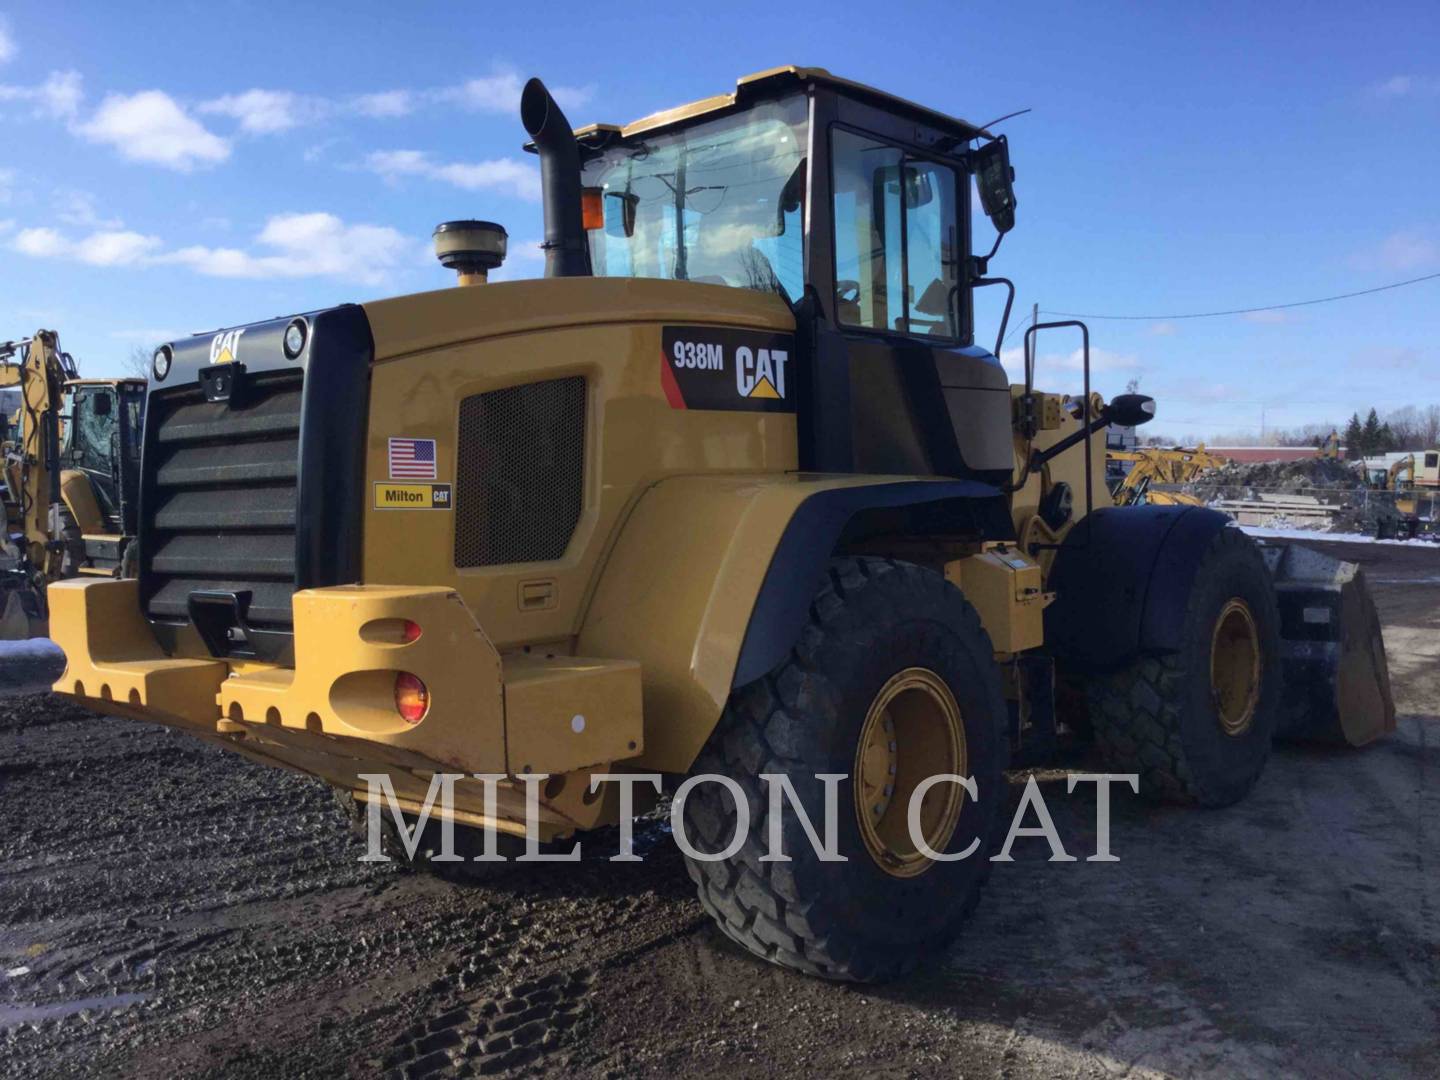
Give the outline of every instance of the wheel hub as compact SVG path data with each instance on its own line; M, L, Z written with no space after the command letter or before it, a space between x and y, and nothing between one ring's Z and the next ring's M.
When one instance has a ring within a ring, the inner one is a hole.
M1219 723L1224 733L1235 738L1245 734L1252 726L1259 698L1262 668L1258 629L1249 606L1240 598L1233 598L1225 604L1217 618L1212 636L1210 667L1211 692Z
M856 810L861 834L870 857L888 874L911 878L934 864L915 844L908 829L909 806L917 786L930 775L945 773L968 776L965 734L958 705L948 686L937 674L925 668L909 668L894 675L880 690L869 709L858 741L853 779ZM949 781L932 785L920 801L920 833L929 849L943 851L954 832L964 800L964 789Z

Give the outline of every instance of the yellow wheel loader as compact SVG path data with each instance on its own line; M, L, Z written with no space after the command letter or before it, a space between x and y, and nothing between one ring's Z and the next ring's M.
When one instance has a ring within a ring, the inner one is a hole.
M0 388L19 387L20 407L6 425L3 500L7 525L3 552L0 556L0 640L45 636L47 629L46 587L48 582L78 575L114 577L133 570L135 522L138 509L139 456L146 388L145 379L81 379L71 356L60 348L56 332L40 330L30 339L0 343Z
M320 776L352 801L402 810L418 861L437 856L427 834L441 813L474 845L487 829L549 843L617 822L622 776L663 776L700 901L730 938L768 960L831 979L894 977L952 939L974 904L1007 817L1006 766L1090 731L1116 771L1139 774L1142 795L1216 806L1236 801L1256 782L1277 731L1361 743L1394 726L1378 624L1356 567L1290 549L1262 549L1206 508L1105 506L1103 429L1149 419L1150 398L1091 394L1061 395L1009 383L994 350L976 343L974 290L1011 284L986 272L1016 209L1005 137L815 68L784 67L741 79L733 91L631 123L572 128L538 79L525 86L520 116L541 163L547 276L342 306L168 343L156 351L145 427L137 580L65 582L52 588L54 633L69 661L55 689L100 712L166 723L265 763ZM452 222L436 230L437 254L473 284L504 258L505 231L486 222ZM989 256L972 254L971 188L997 231ZM1027 357L1040 333L1089 333L1072 322L1027 329Z

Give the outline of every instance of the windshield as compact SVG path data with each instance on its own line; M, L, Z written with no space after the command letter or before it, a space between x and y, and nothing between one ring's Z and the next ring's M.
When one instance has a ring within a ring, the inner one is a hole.
M582 181L588 192L599 191L604 209L604 227L588 230L595 276L665 278L772 291L797 299L803 290L803 209L807 104L803 95L761 104L740 113L648 138L641 137L606 149L583 166Z

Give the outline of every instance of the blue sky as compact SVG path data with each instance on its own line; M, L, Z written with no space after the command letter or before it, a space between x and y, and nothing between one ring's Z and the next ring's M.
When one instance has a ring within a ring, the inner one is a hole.
M0 135L9 149L0 165L0 338L54 326L88 375L116 372L136 343L351 300L447 286L428 246L435 222L472 215L501 221L512 233L511 276L539 274L537 181L514 107L524 77L544 76L575 123L623 121L732 87L737 75L787 62L818 65L978 122L1027 106L1035 111L1007 123L1017 175L1018 223L992 268L1018 282L1018 310L1166 314L1277 303L1371 287L1440 270L1440 8L1433 4L899 4L850 3L725 3L708 12L672 4L347 3L72 4L0 2ZM1254 427L1338 420L1357 407L1440 403L1440 280L1361 299L1246 318L1091 323L1099 389L1112 394L1133 376L1161 402L1157 428L1189 439ZM1064 388L1074 381L1069 345L1057 338L1041 349L1042 383Z

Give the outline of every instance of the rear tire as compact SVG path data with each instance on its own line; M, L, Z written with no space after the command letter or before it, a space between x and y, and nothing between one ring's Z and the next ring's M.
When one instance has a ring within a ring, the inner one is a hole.
M1113 771L1139 774L1140 796L1151 800L1217 806L1234 804L1253 788L1266 764L1277 724L1281 686L1279 615L1269 574L1255 545L1239 529L1225 528L1211 541L1199 563L1184 618L1180 647L1175 653L1144 657L1115 672L1092 679L1087 689L1097 745Z
M912 564L874 558L836 559L791 655L769 675L735 691L691 774L717 774L738 783L749 805L749 827L736 854L719 862L685 858L702 905L730 939L771 962L830 979L869 982L898 976L952 941L979 899L1007 796L1005 706L990 641L973 608L941 575ZM780 828L786 861L761 861L769 851L768 789L760 774L787 774L806 813L823 840L824 785L815 775L839 773L836 847L844 862L821 860L792 807L787 804ZM703 854L722 852L736 835L737 813L728 789L713 781L695 785L683 806L686 837ZM947 863L924 858L897 829L915 778L945 772L974 777L979 797L974 800L948 781L931 788L920 803L924 833L933 850L954 853L977 847L967 858Z

